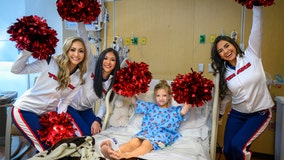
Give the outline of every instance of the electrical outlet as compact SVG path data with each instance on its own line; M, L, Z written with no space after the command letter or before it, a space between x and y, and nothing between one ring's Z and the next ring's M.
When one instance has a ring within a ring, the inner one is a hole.
M138 37L134 37L132 40L132 44L134 45L138 45Z
M215 41L216 37L216 35L214 34L212 35L210 35L210 43L213 43Z
M199 72L203 72L204 70L204 64L198 64L198 70Z
M214 71L211 65L212 64L208 64L208 71L209 73L213 73Z
M146 44L146 37L142 37L141 40L141 44L144 45Z
M125 43L126 45L130 45L131 43L131 39L129 37L125 39Z
M203 35L200 35L199 43L201 44L205 44L205 40L206 38L205 34L201 34Z

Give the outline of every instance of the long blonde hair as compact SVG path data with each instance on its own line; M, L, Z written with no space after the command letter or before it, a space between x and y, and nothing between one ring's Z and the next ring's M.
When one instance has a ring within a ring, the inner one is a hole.
M160 82L159 83L155 85L154 90L154 100L157 92L157 90L162 89L164 89L168 94L170 98L168 102L169 106L171 103L171 96L172 98L171 92L171 88L167 82L166 80L160 80Z
M85 43L81 37L69 37L64 41L63 48L62 46L63 53L55 57L59 67L59 69L57 77L58 77L57 80L59 84L59 85L57 88L57 90L63 89L67 88L71 81L70 76L70 71L68 68L69 63L70 65L70 60L68 56L68 53L71 47L74 42L78 41L82 43L84 47L84 51L85 53L83 61L78 64L77 67L80 71L80 85L84 84L85 83L85 79L83 77L87 70L87 64L88 56Z

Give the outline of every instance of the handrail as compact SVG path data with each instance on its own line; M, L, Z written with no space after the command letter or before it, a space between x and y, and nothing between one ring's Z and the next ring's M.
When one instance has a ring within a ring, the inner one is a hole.
M219 85L220 75L218 72L215 76L214 81L214 97L213 101L212 118L212 128L211 133L210 154L211 160L215 160L216 154L216 153L217 135L218 131L219 109Z
M106 112L104 117L102 126L102 130L105 130L107 126L108 121L110 114L110 101L109 103L110 96L112 92L112 89L108 91L106 95L105 101L106 105Z

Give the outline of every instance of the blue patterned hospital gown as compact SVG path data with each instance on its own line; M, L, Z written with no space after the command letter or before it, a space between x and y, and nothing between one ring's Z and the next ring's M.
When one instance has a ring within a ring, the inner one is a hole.
M171 144L177 140L181 135L178 131L180 124L183 120L183 118L180 113L180 112L182 108L181 106L176 107L172 106L168 108L162 108L157 105L157 104L150 102L146 102L141 100L137 100L136 104L136 111L135 109L136 114L144 114L141 126L141 131L137 133L134 137L137 137L142 139L146 139L150 141L152 145L154 150L155 150L163 149L163 146L167 146Z

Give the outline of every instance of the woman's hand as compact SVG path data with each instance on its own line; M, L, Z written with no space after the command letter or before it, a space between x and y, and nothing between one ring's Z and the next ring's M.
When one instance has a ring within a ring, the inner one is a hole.
M92 135L95 135L101 132L101 130L100 123L96 121L95 121L92 123L91 130Z

